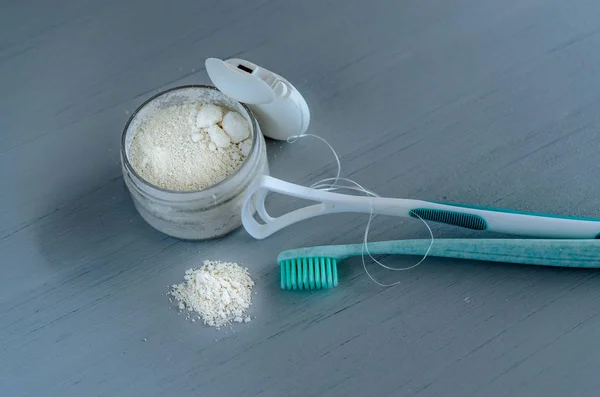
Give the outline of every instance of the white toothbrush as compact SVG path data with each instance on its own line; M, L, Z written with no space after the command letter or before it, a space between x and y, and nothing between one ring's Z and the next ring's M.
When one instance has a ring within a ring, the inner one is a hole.
M457 204L451 204L409 199L356 196L323 191L290 183L268 176L263 176L258 183L249 188L242 211L242 222L249 234L258 239L263 239L284 228L298 222L321 215L346 212L367 213L416 218L476 230L485 230L507 234L543 238L566 239L589 239L600 238L600 219L570 217L514 211L510 210ZM265 199L269 191L295 197L319 202L320 203L295 210L278 217L271 217L265 207ZM263 223L259 223L254 217L255 208Z

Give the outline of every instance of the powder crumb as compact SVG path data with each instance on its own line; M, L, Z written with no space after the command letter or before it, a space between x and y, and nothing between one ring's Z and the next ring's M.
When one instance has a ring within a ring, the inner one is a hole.
M248 155L250 151L252 142L251 141L250 139L243 141L239 144L239 148L240 152L244 157Z
M199 269L188 269L184 275L185 282L171 287L170 293L179 303L180 310L186 309L198 313L200 318L208 325L218 329L233 322L249 322L251 318L245 314L252 302L252 288L255 284L250 277L248 270L235 263L215 261L205 261Z
M221 148L226 148L230 146L231 140L229 136L224 132L222 128L217 125L207 128L207 132L210 137L211 141L215 144L216 147Z
M225 132L230 138L233 143L238 143L244 140L249 137L250 133L249 127L247 122L245 118L236 112L230 112L225 115L222 121L222 127Z
M196 123L197 127L202 128L206 128L212 126L216 124L222 120L223 110L220 106L212 104L206 104L201 107L199 111L196 119Z

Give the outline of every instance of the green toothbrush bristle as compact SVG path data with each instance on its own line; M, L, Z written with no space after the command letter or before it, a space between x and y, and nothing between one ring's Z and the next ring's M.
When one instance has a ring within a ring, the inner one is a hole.
M337 263L336 259L325 257L311 257L307 258L297 258L280 261L281 289L286 290L306 290L335 288L338 284Z

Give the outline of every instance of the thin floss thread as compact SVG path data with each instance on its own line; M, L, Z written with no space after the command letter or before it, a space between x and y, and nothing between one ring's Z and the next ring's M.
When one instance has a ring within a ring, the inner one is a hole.
M339 157L333 147L322 137L312 134L303 134L287 138L288 143L295 143L298 139L306 137L312 137L320 140L326 144L333 154L337 164L337 173L335 178L325 178L310 185L311 188L327 191L332 191L347 190L360 192L370 197L379 197L379 195L372 191L365 188L356 182L350 179L341 177L341 163ZM430 243L427 250L422 259L415 264L402 268L394 268L387 266L376 259L370 252L368 246L368 237L372 221L376 215L371 202L369 217L365 230L363 238L361 257L364 270L370 279L377 284L383 287L389 287L397 285L401 282L400 280L396 282L388 284L381 283L372 276L367 267L365 260L365 252L370 257L373 262L386 269L394 271L403 271L412 269L418 266L428 257L434 242L433 232L427 222L417 214L414 214L425 224L430 236ZM346 182L355 186L341 185L338 182Z
M288 143L295 143L298 139L306 137L312 137L320 140L326 144L332 152L335 158L337 165L337 174L335 180L331 186L334 186L339 179L341 174L341 163L339 158L336 152L332 146L323 138L317 135L311 134L302 134L290 137L287 140ZM310 186L311 188L315 188L314 186L332 178L328 178L317 182Z

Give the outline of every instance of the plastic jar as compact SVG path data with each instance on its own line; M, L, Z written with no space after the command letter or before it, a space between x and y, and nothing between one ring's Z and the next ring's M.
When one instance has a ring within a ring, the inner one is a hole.
M212 86L190 85L177 87L163 91L144 102L132 115L125 126L121 142L121 162L124 179L137 210L146 222L158 230L172 237L189 240L200 240L218 237L226 234L241 226L241 210L248 187L262 175L269 174L265 142L256 119L246 105L233 100ZM157 109L188 102L197 103L213 103L238 112L248 120L252 135L252 146L250 152L239 168L226 179L214 185L199 191L172 191L163 189L153 185L140 177L132 167L128 155L133 136L142 122Z

